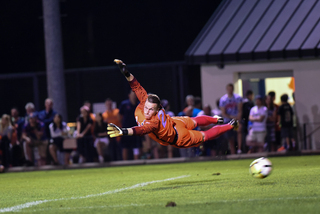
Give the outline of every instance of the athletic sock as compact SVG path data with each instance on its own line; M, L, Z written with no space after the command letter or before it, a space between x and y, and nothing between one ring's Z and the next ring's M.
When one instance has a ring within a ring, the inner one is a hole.
M229 125L230 124L227 124L223 125L215 126L210 129L206 131L203 131L203 132L205 135L205 141L211 140L216 138L220 136L226 132L233 129L233 126Z
M79 161L77 162L81 163L79 164L84 163L84 158L80 156L79 159Z
M100 155L99 155L98 159L99 157L99 162L102 163L104 162L104 157Z
M201 115L201 116L194 117L192 118L195 122L196 120L197 126L206 126L212 124L216 124L218 120L217 118L214 118L210 116L205 115Z

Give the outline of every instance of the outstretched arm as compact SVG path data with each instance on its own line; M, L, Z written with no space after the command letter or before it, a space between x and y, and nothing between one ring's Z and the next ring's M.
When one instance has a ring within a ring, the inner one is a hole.
M133 135L133 131L132 128L121 128L117 126L114 124L110 123L109 125L108 123L107 129L107 133L111 138L116 137L122 136L125 135Z
M144 104L145 100L146 102L147 96L148 96L146 91L140 84L134 76L127 70L126 66L127 65L120 60L116 59L113 61L116 62L118 65L121 72L126 78L129 83L130 86L132 90L136 95L140 102L140 104Z
M142 136L146 134L148 134L155 130L157 127L157 123L150 123L149 121L149 123L142 126L136 126L129 128L121 128L115 125L116 124L109 123L107 129L107 133L111 138L126 135L132 136L130 135Z
M134 78L134 76L127 70L126 66L121 60L117 59L114 60L114 61L117 65L118 63L119 68L121 72L126 78L128 82L132 81Z

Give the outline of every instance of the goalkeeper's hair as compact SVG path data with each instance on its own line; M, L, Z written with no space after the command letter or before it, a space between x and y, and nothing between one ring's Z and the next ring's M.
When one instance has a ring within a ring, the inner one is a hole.
M148 102L157 104L158 110L160 110L162 108L160 98L155 94L148 94L148 99L147 97Z

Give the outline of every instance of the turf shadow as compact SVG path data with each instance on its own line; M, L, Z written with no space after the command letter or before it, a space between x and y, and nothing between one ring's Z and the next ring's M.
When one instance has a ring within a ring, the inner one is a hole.
M214 178L216 179L209 179L194 181L181 181L171 182L167 184L164 185L171 186L181 185L183 186L187 185L190 186L199 185L203 185L205 183L213 183L222 182L226 182L227 178L222 179L218 178Z
M277 184L277 182L267 181L268 182L264 181L262 182L257 184L257 185L264 186L268 186L272 185L273 186Z

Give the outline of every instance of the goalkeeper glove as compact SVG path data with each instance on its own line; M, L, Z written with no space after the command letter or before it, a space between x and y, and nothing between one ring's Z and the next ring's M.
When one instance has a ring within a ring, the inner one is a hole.
M111 138L116 137L122 136L124 135L128 135L128 130L125 128L121 128L112 123L109 123L107 129L107 133Z
M118 59L114 59L114 61L117 65L118 64L120 70L122 74L126 77L130 77L130 72L127 70L126 65L126 64L122 62L122 61Z
M220 124L224 124L224 119L221 117L217 115L216 115L214 116L213 117L213 118L217 118L217 124L222 125Z

